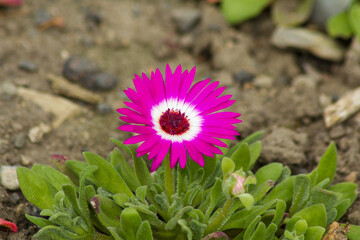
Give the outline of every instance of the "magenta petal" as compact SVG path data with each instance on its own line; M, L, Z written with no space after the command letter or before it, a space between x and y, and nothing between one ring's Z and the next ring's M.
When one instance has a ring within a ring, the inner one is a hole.
M125 143L123 144L135 144L146 140L150 138L153 135L149 135L141 134L143 135L138 135L131 137L123 142Z
M184 169L186 165L187 160L187 156L186 151L184 145L180 145L179 150L178 148L179 152L179 163L181 168Z
M196 149L191 143L192 142L184 142L187 150L191 159L197 163L201 166L203 167L204 165L204 161L203 157Z
M163 142L159 144L161 146L158 153L155 158L152 164L151 168L151 172L155 171L160 165L164 159L166 155L169 151L170 146L171 142L169 141L163 141Z

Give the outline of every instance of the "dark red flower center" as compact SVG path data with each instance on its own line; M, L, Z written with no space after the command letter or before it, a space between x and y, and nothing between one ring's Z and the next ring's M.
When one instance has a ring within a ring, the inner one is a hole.
M184 113L182 113L178 110L172 110L168 109L167 111L163 112L159 120L160 125L163 130L171 135L180 135L184 133L188 130L190 126L189 121L187 117Z

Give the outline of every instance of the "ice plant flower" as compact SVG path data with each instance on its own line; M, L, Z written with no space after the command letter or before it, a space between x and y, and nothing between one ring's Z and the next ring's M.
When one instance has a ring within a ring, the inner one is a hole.
M238 118L241 114L233 112L218 112L234 104L235 100L231 100L232 95L219 96L224 92L225 87L218 88L219 81L210 83L210 79L200 81L193 85L196 68L183 71L180 64L173 73L168 64L165 71L165 81L159 69L151 73L150 78L143 73L141 77L135 74L134 84L136 91L130 88L124 91L130 100L124 104L129 108L121 108L116 110L121 114L120 119L130 124L119 126L120 130L137 133L138 135L131 137L124 142L124 144L134 144L142 142L137 151L137 157L149 153L149 160L153 159L151 171L157 170L168 152L170 156L170 167L174 168L178 161L181 168L185 167L188 153L191 159L200 165L205 166L203 155L212 157L216 154L223 154L218 147L226 147L227 145L218 139L233 139L239 134L236 130L234 124L241 122Z
M10 229L12 232L16 233L18 229L17 228L16 224L10 221L6 220L2 218L0 218L0 226L6 227Z

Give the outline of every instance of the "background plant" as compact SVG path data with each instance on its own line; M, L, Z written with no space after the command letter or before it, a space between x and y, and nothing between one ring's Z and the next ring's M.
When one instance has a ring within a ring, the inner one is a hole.
M311 173L292 176L290 169L279 163L272 163L259 168L254 175L251 171L261 153L260 137L263 133L257 132L230 149L223 148L224 155L206 159L206 163L204 169L190 160L184 169L178 168L171 170L169 166L169 159L165 158L165 164L151 175L144 159L136 157L135 146L127 146L115 139L111 140L134 160L134 168L130 165L121 151L115 148L106 159L89 152L83 153L87 163L70 159L63 164L57 163L59 171L45 165L35 165L30 169L18 167L18 176L22 192L27 199L42 210L39 217L26 215L29 220L42 228L33 239L125 239L129 240L152 239L264 239L268 240L279 239L295 239L320 240L331 223L340 219L357 197L356 184L347 182L330 185L335 175L337 157L335 144L331 143L318 165ZM351 240L360 239L360 228L352 225L347 236Z
M221 10L228 22L232 24L237 24L257 16L267 7L271 5L271 17L274 23L278 25L294 27L294 26L298 26L306 22L309 18L313 9L315 0L274 0L276 1L268 0L221 0ZM355 35L360 38L360 0L353 0L351 4L343 11L331 17L327 20L326 29L327 33L333 37L349 38Z

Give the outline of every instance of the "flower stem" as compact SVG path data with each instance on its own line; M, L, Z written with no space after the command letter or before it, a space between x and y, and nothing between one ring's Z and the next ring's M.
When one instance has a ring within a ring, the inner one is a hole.
M214 232L218 231L221 226L221 225L227 216L233 204L234 200L231 198L230 198L226 200L222 209L215 219L211 222L209 224L205 230L204 236Z
M165 157L164 161L165 167L164 165L165 171L164 175L165 189L166 195L168 198L170 204L172 203L172 199L171 197L174 193L175 190L173 176L173 171L170 167L170 165L169 154Z

